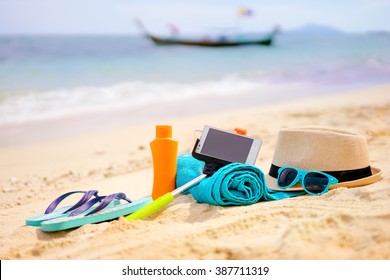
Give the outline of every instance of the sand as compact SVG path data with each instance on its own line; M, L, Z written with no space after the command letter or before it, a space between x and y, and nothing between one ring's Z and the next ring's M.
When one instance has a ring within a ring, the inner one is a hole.
M263 143L256 165L267 173L271 163L279 128L306 125L319 125L348 130L364 135L368 142L371 164L382 169L384 179L372 185L350 189L340 188L331 191L320 197L304 196L277 201L262 202L248 206L223 207L197 203L190 195L181 196L162 211L140 221L128 222L122 217L115 221L86 225L76 229L53 233L45 233L35 227L25 226L26 217L41 213L54 198L68 191L97 189L101 195L120 191L135 199L151 194L153 171L149 143L154 137L154 123L135 125L27 145L0 147L0 214L0 259L20 259L106 259L221 259L390 259L390 162L389 158L390 142L390 84L343 93L264 106L243 108L210 114L164 119L161 123L173 124L174 136L179 142L179 153L190 151L194 143L194 130L200 129L206 124L226 129L245 127L249 134L261 138Z

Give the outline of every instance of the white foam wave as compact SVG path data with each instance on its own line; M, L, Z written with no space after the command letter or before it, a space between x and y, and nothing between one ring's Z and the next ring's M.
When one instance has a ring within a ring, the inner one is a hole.
M0 124L15 123L22 123L63 117L76 114L121 109L132 108L152 103L163 105L168 102L178 101L188 99L197 96L217 95L222 96L244 94L262 90L268 86L255 80L245 79L233 75L220 80L212 81L205 81L193 83L176 83L172 82L150 83L138 81L122 83L106 87L81 87L70 89L61 89L46 91L32 91L21 93L12 93L4 94L2 99L0 99Z

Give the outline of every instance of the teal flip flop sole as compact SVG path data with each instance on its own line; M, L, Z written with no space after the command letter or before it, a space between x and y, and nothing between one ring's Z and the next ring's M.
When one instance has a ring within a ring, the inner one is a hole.
M146 197L134 201L130 203L126 203L114 206L108 209L105 209L98 212L89 216L79 215L71 217L62 217L49 220L41 223L41 227L42 231L47 232L51 232L64 230L82 226L83 225L96 223L113 220L121 216L125 216L130 214L150 203L153 201L151 197Z
M34 216L26 218L26 225L40 227L43 222L50 220L61 218L65 218L69 216L69 213L63 213L66 211L73 206L66 206L61 208L55 209L52 213L48 214L41 214ZM120 201L115 199L107 208L110 208L120 204ZM91 207L91 209L89 209L83 213L81 214L85 214L94 209L96 207Z
M66 207L59 208L54 210L52 213L48 214L41 214L26 218L26 225L31 226L35 226L39 227L40 226L42 222L53 219L65 216L67 216L66 214L62 214L70 208L72 207L70 206L64 206Z

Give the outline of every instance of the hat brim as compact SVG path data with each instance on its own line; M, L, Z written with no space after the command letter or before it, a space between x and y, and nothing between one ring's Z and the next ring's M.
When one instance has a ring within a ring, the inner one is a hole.
M363 178L356 180L343 182L333 185L331 185L329 189L333 189L339 187L345 187L350 188L363 186L375 183L383 179L383 177L381 169L373 167L371 167L371 171L372 175L368 177ZM293 186L293 187L286 189L281 189L277 187L276 182L276 178L271 177L268 173L266 177L266 182L269 189L277 191L300 191L304 190L300 183Z

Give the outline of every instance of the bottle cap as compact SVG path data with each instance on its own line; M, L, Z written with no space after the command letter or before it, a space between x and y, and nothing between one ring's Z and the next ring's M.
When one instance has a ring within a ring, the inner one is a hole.
M236 133L240 135L247 135L247 130L243 128L235 128Z
M171 138L172 136L172 126L170 125L157 125L156 128L156 137L159 138Z

